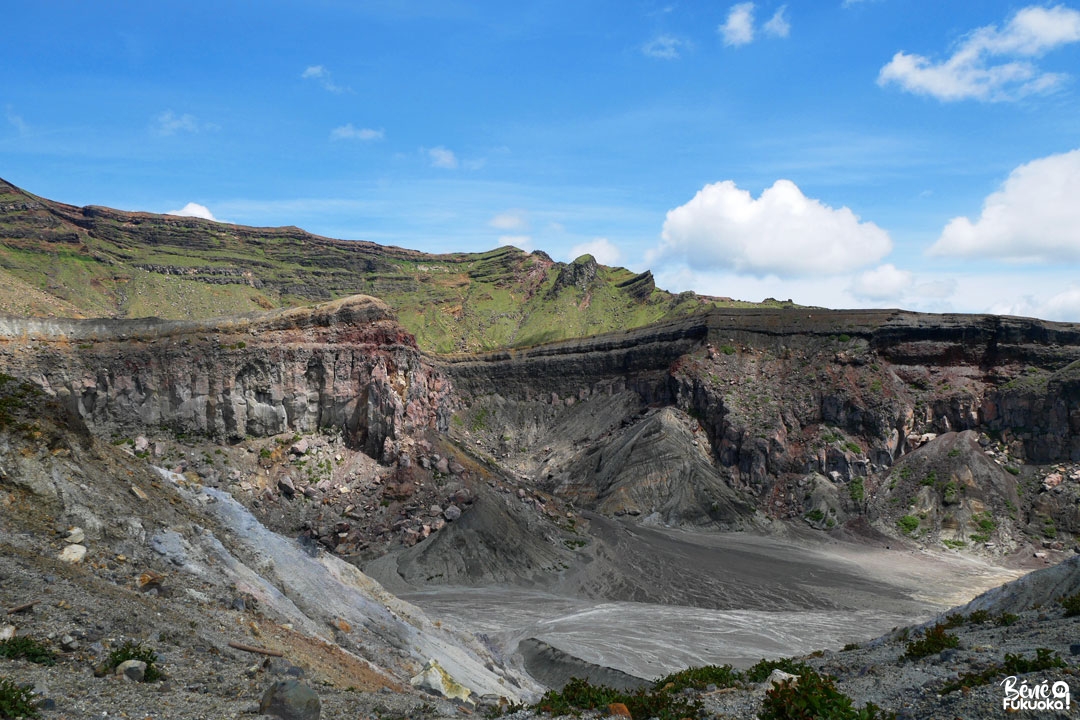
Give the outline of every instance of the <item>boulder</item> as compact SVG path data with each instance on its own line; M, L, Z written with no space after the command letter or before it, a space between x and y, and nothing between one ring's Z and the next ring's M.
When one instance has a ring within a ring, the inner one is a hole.
M76 544L69 544L59 554L58 559L65 563L76 564L81 563L87 554L87 549L84 545Z
M319 720L321 713L321 704L318 696L311 688L295 679L277 681L265 691L259 706L259 712L283 720Z
M139 660L131 659L119 664L116 668L115 675L136 682L144 682L147 668L147 663Z

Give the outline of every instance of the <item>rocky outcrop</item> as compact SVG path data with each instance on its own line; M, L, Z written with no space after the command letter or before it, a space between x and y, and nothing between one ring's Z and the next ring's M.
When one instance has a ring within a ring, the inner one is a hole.
M0 370L33 380L77 411L80 417L98 433L121 431L133 434L146 427L165 427L180 433L198 433L222 440L328 428L339 429L354 444L375 457L394 459L399 438L414 430L446 428L448 382L425 362L410 336L394 320L388 308L376 299L361 296L309 308L216 322L12 320L0 319Z
M893 310L839 311L792 309L716 310L635 330L510 352L442 359L442 366L469 407L464 418L471 442L479 442L538 485L609 515L630 511L679 524L699 524L708 518L721 526L748 515L741 508L753 507L777 518L804 519L816 528L829 529L856 517L878 518L888 532L895 532L893 513L873 511L872 499L884 493L890 468L932 436L975 429L992 436L1015 457L1030 462L1066 461L1080 454L1080 326L1019 318L965 315L926 315ZM1006 514L1006 503L1017 504L1013 492L997 486L1004 469L995 464L995 473L979 473L970 499L986 506L936 515L926 506L933 538L981 536L972 519L978 513ZM662 465L663 447L674 443L683 465L708 447L705 470ZM650 408L678 408L703 435L680 443L680 424ZM1025 510L1019 509L1001 524L1024 525ZM626 393L637 401L613 405L608 399ZM643 450L655 438L657 453Z

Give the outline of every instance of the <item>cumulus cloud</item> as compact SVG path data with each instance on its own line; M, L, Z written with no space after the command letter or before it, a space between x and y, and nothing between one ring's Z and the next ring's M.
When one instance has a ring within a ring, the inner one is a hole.
M167 211L166 214L175 216L200 218L217 222L218 221L206 206L192 202L188 202L182 209Z
M386 136L382 129L377 130L368 128L356 128L350 123L332 130L330 136L332 140L348 140L352 139L364 141L382 140Z
M1007 301L1001 302L991 307L990 311L996 314L1035 317L1048 320L1072 322L1080 321L1080 287L1071 284L1068 288L1044 300L1030 294Z
M492 217L488 224L493 228L506 231L513 230L520 230L528 227L528 223L525 217L524 211L518 210L510 210L503 213L498 214Z
M680 58L680 49L688 47L688 42L669 34L662 34L642 45L642 51L646 56L666 60L672 60Z
M875 300L888 300L901 298L912 285L913 275L910 271L897 269L893 264L884 264L874 269L866 271L857 276L851 287L851 293L857 297Z
M660 247L647 254L647 261L681 261L699 269L727 269L757 275L773 274L784 277L845 273L877 262L890 252L892 244L889 234L871 222L863 222L847 207L836 209L808 197L790 180L779 180L756 199L729 180L707 185L687 203L668 212L662 230Z
M315 81L324 89L331 93L340 94L346 91L347 88L339 85L333 81L330 71L322 65L315 65L307 67L301 75L302 79Z
M1065 75L1041 71L1032 60L1041 57L1051 50L1080 40L1080 11L1060 5L1053 7L1029 6L1018 11L1001 30L992 25L979 28L967 35L957 46L951 57L938 63L922 55L897 52L892 59L879 73L878 84L883 86L893 83L912 93L928 95L943 101L970 99L985 101L1013 100L1027 95L1053 90L1065 79Z
M169 109L156 116L154 128L159 135L170 136L180 133L196 133L206 130L214 130L218 127L211 123L200 122L195 116L189 113L178 114Z
M441 146L428 149L427 153L432 167L447 169L456 169L458 166L458 160L454 152L444 147Z
M588 254L592 255L597 262L604 265L614 265L621 260L622 254L619 248L613 243L605 238L596 238L596 239L573 246L570 250L570 256L572 260L583 255Z
M743 2L732 6L725 22L718 27L718 32L722 35L725 45L732 46L740 46L752 42L754 38L754 2Z
M1000 189L986 198L979 218L973 222L967 217L956 217L947 224L938 240L927 252L932 255L970 257L976 256L1023 261L1049 262L1080 259L1080 149L1035 160L1013 170Z
M504 235L499 237L499 246L513 246L528 252L532 250L532 240L531 236L525 235Z
M790 24L786 17L787 6L783 4L776 12L769 21L763 25L763 29L766 34L773 37L786 38L790 32Z

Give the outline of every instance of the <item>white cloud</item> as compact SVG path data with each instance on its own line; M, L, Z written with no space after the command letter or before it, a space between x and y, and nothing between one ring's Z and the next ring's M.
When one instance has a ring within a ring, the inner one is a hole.
M520 210L509 210L509 211L495 215L488 223L490 227L500 230L518 230L527 228L528 224L524 212Z
M900 299L911 286L913 279L913 274L909 271L897 269L893 264L884 264L874 269L866 271L857 276L851 287L852 294L859 298L863 298L875 300Z
M448 169L456 169L458 166L458 160L454 152L444 147L440 146L439 147L431 148L427 151L430 161L432 167Z
M15 112L13 106L9 104L5 106L5 113L7 121L21 134L25 134L28 130L28 126L22 117Z
M754 7L754 2L743 2L732 6L725 22L718 27L718 32L723 36L725 46L739 46L747 44L753 41L754 35L753 19Z
M1031 294L998 303L991 307L991 312L997 314L1035 317L1050 320L1075 322L1080 320L1080 287L1071 284L1068 288L1046 299L1042 300Z
M302 79L312 80L319 83L319 85L329 92L339 94L345 92L347 88L340 86L333 81L330 71L320 64L307 67L301 75Z
M157 116L155 128L158 135L169 136L179 133L197 133L203 130L211 130L218 129L216 125L208 123L201 123L196 117L189 113L177 114L170 110L166 110Z
M200 218L217 222L218 221L206 206L192 202L188 202L182 209L168 211L164 214L176 216Z
M769 21L763 25L763 29L767 35L774 37L787 38L790 32L790 23L786 17L787 6L783 4L776 12Z
M986 198L980 217L974 223L967 217L956 217L947 224L938 240L927 252L933 256L990 257L1010 260L1048 262L1066 260L1080 260L1080 149L1035 160L1013 170L1000 189Z
M620 261L622 257L622 253L617 246L606 238L596 238L596 239L573 246L570 250L570 258L575 259L583 255L588 254L592 255L597 262L604 265L614 265Z
M847 207L836 209L804 196L800 189L790 180L779 180L756 199L730 181L707 185L686 204L668 212L663 226L661 246L646 254L647 261L680 261L699 269L729 269L739 273L791 277L815 274L837 275L857 269L878 261L890 252L892 243L887 233L871 222L863 222Z
M1001 30L992 25L976 29L961 41L947 60L937 63L922 55L899 52L879 72L878 85L893 83L912 93L929 95L943 101L974 99L985 101L1013 100L1030 94L1050 91L1060 85L1065 75L1041 71L1030 59L1039 57L1060 46L1080 41L1080 11L1060 5L1053 7L1029 6L1018 11Z
M513 246L528 252L533 249L531 236L525 235L504 235L499 237L499 246Z
M332 140L343 140L354 139L364 141L382 140L386 136L382 129L377 130L368 128L356 128L350 123L332 130L330 136Z
M642 52L647 56L659 59L671 60L680 58L680 49L690 47L688 42L669 34L662 34L642 45Z

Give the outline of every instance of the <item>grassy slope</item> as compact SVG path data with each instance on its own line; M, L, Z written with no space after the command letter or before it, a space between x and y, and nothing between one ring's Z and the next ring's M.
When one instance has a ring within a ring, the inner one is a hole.
M294 228L251 228L196 219L117 211L105 208L78 208L38 198L0 180L0 270L35 299L20 303L17 288L0 295L0 310L20 314L134 317L201 318L244 313L365 293L387 300L423 348L439 352L483 350L527 345L637 326L699 309L717 300L686 294L676 296L653 287L651 277L636 283L630 270L599 266L587 282L567 285L556 282L566 265L552 262L546 255L504 247L484 253L434 255L371 243L331 240Z

